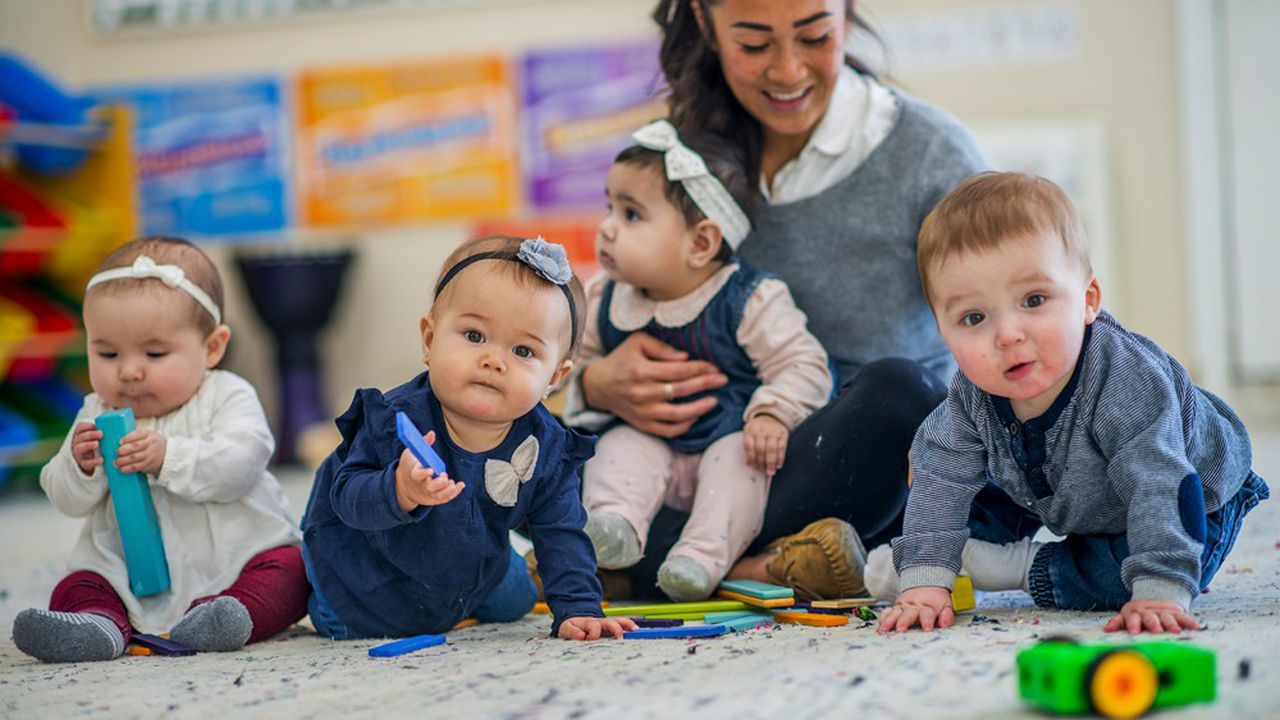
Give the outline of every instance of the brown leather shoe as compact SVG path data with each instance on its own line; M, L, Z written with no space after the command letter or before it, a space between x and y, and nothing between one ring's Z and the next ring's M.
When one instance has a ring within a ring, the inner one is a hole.
M601 584L603 600L625 600L632 599L633 595L630 579L625 571L617 571L597 569L597 577ZM523 556L531 578L537 590L539 602L545 600L544 588L537 567L535 551L531 549Z
M867 591L863 580L866 552L855 530L848 522L835 518L824 518L811 523L798 533L775 540L765 547L761 554L773 555L766 565L766 571L775 583L793 588L800 600L835 599L865 595Z

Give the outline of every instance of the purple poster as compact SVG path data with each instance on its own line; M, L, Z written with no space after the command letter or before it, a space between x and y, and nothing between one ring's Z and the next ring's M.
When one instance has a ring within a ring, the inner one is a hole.
M525 56L522 63L522 117L524 140L523 169L528 203L537 210L577 210L602 207L605 175L614 156L630 143L629 134L651 120L665 115L657 43L649 42L605 48L535 51Z

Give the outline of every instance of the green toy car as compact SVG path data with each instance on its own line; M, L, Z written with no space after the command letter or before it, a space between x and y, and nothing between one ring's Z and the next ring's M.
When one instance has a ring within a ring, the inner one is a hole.
M1148 642L1125 645L1087 645L1064 638L1046 640L1018 654L1019 695L1025 701L1057 714L1096 713L1105 717L1119 719L1139 717L1152 709L1214 700L1216 693L1215 656L1208 650L1177 642Z

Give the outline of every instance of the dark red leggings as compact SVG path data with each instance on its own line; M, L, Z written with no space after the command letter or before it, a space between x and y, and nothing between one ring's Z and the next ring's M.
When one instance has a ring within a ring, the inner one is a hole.
M221 593L196 599L188 609L223 596L234 597L247 608L254 626L248 643L258 642L274 635L301 619L307 612L307 601L310 590L299 547L285 546L265 551L250 559L235 582ZM49 605L50 610L68 612L92 612L109 618L121 631L127 644L132 635L126 608L109 582L93 571L79 571L63 579L53 590Z

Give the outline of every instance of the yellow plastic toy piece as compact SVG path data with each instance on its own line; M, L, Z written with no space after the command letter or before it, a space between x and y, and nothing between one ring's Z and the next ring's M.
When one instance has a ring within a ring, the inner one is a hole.
M741 602L753 606L767 608L788 607L793 606L795 601L793 597L766 599L760 598L726 590L718 590L717 597Z
M1151 662L1139 653L1129 650L1119 650L1102 657L1089 681L1088 692L1094 707L1101 715L1117 720L1126 720L1144 715L1153 706L1158 688L1157 674Z
M951 595L953 611L958 613L976 608L976 603L972 583L969 577L964 575L958 575L955 580Z
M451 630L457 630L474 626L480 624L480 621L474 618L467 618L458 622Z
M876 603L875 598L847 598L828 600L815 600L810 603L811 607L827 609L849 609L861 607L868 607Z
M773 619L781 623L796 624L823 627L830 627L847 625L850 617L846 615L838 615L802 612L777 612L773 614Z

